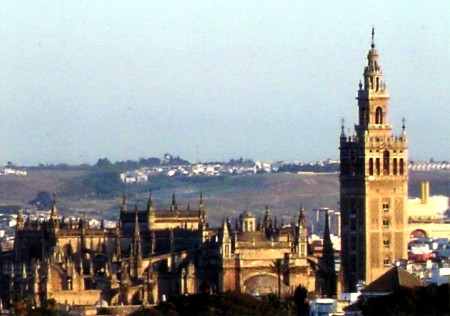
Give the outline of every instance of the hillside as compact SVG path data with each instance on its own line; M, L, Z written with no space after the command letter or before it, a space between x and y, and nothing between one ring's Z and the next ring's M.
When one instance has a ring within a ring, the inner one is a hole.
M146 203L150 189L152 190L157 208L166 208L170 205L172 193L175 192L178 205L182 208L190 204L191 208L196 208L198 204L199 192L203 193L210 223L215 226L225 217L235 218L242 210L252 211L260 217L264 212L266 204L272 212L283 218L286 223L291 221L293 214L297 215L300 204L306 209L308 219L313 220L312 209L321 207L338 208L339 192L338 173L312 174L306 173L302 174L284 173L251 175L251 176L182 178L172 178L162 177L152 178L150 182L142 185L123 185L108 196L100 198L92 192L80 192L81 180L86 176L86 171L31 170L27 177L6 176L0 177L0 206L11 205L18 205L24 208L31 207L26 203L35 198L39 191L46 191L57 196L58 207L61 213L67 215L72 214L77 215L86 212L88 216L116 219L123 191L127 194L127 202L130 208L136 203L142 208ZM410 177L410 196L419 196L420 181L431 181L431 194L450 196L450 172L411 172Z

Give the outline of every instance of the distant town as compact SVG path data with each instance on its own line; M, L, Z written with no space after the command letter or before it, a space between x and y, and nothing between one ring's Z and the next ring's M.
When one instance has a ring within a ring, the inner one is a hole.
M250 175L264 173L293 172L339 172L340 164L339 160L329 159L321 161L308 162L290 161L273 161L263 162L250 159L233 159L227 162L215 162L191 163L177 156L166 153L162 159L154 158L142 159L138 161L134 161L118 162L114 164L118 166L120 172L119 177L122 182L126 184L136 184L148 182L154 176L181 177L222 176ZM53 165L40 165L36 167L17 167L10 162L8 165L0 169L0 176L27 176L27 169L75 169L79 168L83 169L91 167L88 165L73 166L65 164ZM445 171L450 170L450 162L445 161L437 162L432 160L428 162L411 161L408 167L410 171ZM99 160L95 166L107 164L114 165L106 158ZM131 165L147 165L129 170L121 170Z

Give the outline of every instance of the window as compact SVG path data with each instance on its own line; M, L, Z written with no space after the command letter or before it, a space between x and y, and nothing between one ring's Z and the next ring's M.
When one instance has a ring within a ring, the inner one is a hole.
M399 171L400 175L403 175L404 173L404 162L403 158L400 158L399 165Z
M357 170L356 161L356 155L354 151L350 151L351 168L351 175L355 175Z
M360 113L360 125L364 125L364 126L368 124L368 112L367 108L361 108Z
M390 227L390 220L388 219L383 219L382 224L384 229L389 229Z
M387 203L383 203L382 208L383 206L383 211L384 213L388 213L390 210L390 206L388 202Z
M379 175L381 174L380 169L380 158L376 158L376 174Z
M355 231L356 229L356 218L355 216L351 216L350 221L350 229L351 231Z
M375 124L383 124L383 111L381 107L377 107L375 113Z
M385 257L383 260L383 266L385 267L389 267L391 265L391 261L389 257Z
M372 176L373 176L374 170L373 158L370 158L369 161L369 175Z
M396 175L397 175L397 158L394 158L393 161L393 174Z
M350 229L351 231L355 231L356 229L356 203L355 199L351 199L350 202Z
M383 244L385 248L390 248L390 242L391 244L389 237L385 237L387 238L383 239Z
M383 152L383 174L385 175L389 175L389 157L390 155L388 150L387 150Z

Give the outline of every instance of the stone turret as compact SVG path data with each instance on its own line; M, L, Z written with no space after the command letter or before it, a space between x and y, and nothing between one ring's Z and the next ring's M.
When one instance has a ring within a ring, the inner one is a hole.
M50 216L49 220L50 228L56 231L59 230L59 221L57 208L56 203L56 199L55 196L52 205L52 207L50 211Z
M303 206L301 206L299 211L299 215L296 229L295 252L296 253L301 257L306 257L307 255L307 245L308 243L307 236L306 217L305 219L304 213Z
M140 232L140 227L137 208L135 211L135 222L132 243L130 258L130 263L131 275L136 278L140 276L141 275L142 259L141 237Z
M232 252L231 241L231 239L228 222L225 219L222 224L222 229L221 242L220 240L221 246L221 252L223 257L225 258L229 258Z
M155 209L152 196L152 192L150 190L150 192L147 204L147 217L148 221L147 226L148 224L148 229L152 229L153 225L154 227L155 219Z
M22 209L19 209L17 215L16 227L16 231L23 229L24 225L24 222L23 213Z

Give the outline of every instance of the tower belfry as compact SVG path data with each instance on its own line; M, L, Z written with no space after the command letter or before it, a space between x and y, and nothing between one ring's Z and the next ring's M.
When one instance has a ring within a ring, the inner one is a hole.
M346 135L342 130L340 138L340 158L341 162L340 185L342 264L345 291L354 291L358 281L371 282L390 268L396 259L405 258L407 253L405 230L406 219L405 210L408 191L407 158L407 143L404 128L399 136L394 136L388 118L388 107L389 95L380 65L378 52L375 47L374 30L372 28L372 39L363 73L363 79L360 83L356 98L358 107L359 120L353 135Z

